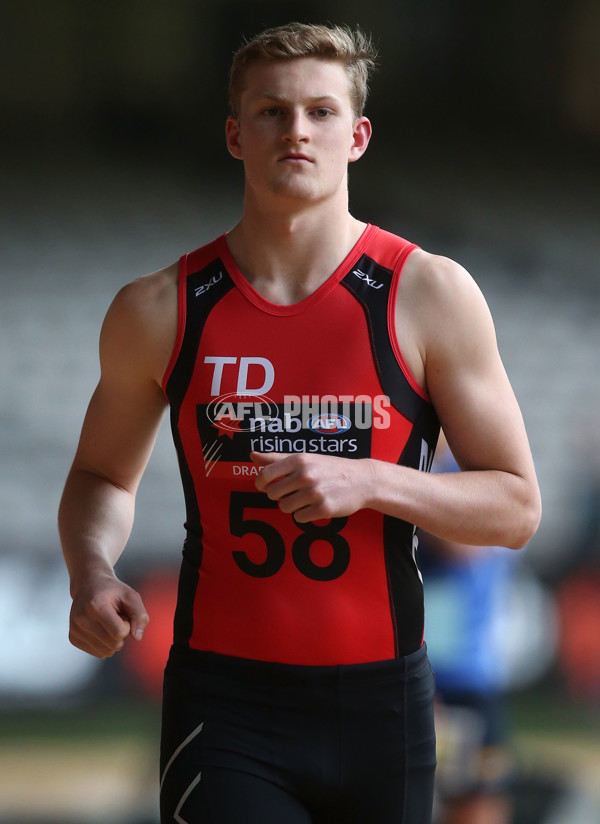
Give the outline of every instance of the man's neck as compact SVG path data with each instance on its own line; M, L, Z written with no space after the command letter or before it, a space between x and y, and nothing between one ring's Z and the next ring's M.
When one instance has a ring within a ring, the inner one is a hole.
M366 226L351 216L347 209L320 208L314 204L308 209L267 213L263 210L245 208L242 219L227 236L227 242L231 253L245 278L259 293L272 302L287 305L296 303L313 293L337 268L356 243Z

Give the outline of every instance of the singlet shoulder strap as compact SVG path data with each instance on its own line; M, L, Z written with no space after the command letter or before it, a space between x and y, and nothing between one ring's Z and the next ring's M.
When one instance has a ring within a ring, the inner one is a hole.
M428 396L418 387L403 360L399 361L393 321L393 302L398 278L409 254L418 247L414 244L390 233L379 230L372 242L352 267L341 283L362 305L368 325L374 359L382 387L392 403L407 419L414 422L424 402L429 402Z
M184 395L192 375L201 335L208 317L214 306L235 286L219 254L219 246L223 239L219 238L217 240L181 257L179 263L178 306L178 328L174 350L163 381L163 388L172 407L180 402Z

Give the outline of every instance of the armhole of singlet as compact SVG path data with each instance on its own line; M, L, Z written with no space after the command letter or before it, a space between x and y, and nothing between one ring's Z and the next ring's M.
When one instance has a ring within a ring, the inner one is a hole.
M177 333L171 357L163 377L162 386L163 391L166 397L167 385L180 353L184 336L186 319L186 291L187 269L187 261L188 255L186 254L179 259L178 278L178 310Z
M393 351L399 366L407 380L415 392L427 402L431 402L429 395L418 383L408 366L401 351L397 338L395 323L397 296L401 275L408 256L419 247L414 244L409 244L402 250L394 267L389 297L387 318L388 326L388 332Z

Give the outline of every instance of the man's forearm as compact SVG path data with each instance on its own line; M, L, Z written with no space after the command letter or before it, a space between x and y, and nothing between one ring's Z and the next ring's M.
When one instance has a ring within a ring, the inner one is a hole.
M540 508L535 486L522 477L510 473L494 470L471 471L443 474L432 474L375 460L371 462L372 473L368 506L386 514L403 519L445 540L474 545L495 545L516 548L522 547L534 534L539 522Z
M113 484L109 480L86 470L72 469L67 479L60 506L58 519L59 531L63 552L70 577L72 593L90 577L96 574L112 575L113 567L121 554L129 537L133 523L135 498L132 493Z

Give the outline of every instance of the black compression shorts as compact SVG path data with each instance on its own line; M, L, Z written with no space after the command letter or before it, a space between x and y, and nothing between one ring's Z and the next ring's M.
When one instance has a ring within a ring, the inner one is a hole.
M161 752L161 824L358 824L431 824L435 761L435 738L433 716L434 682L424 646L416 652L397 660L339 667L307 667L255 662L180 648L172 648L165 674Z

